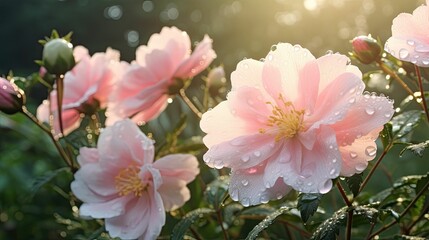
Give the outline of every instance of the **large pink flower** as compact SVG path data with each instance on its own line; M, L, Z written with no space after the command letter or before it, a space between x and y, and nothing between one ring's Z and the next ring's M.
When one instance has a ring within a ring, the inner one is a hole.
M385 50L400 60L406 61L422 67L429 67L429 0L427 0L425 5L421 6L414 10L413 14L403 13L399 14L393 21L392 30L392 36L387 41L385 45Z
M183 205L190 197L190 192L186 185L193 180L199 172L198 162L194 156L187 154L174 154L163 157L154 162L154 150L153 141L146 137L131 120L127 119L118 122L102 131L96 148L81 148L78 160L81 167L75 174L75 179L71 184L72 191L83 203L80 207L80 215L95 218L105 218L106 229L112 237L119 237L125 239L156 239L165 223L165 211L173 210Z
M92 57L88 54L88 50L81 46L77 46L74 50L74 55L77 65L70 71L65 74L64 81L64 92L62 110L62 118L65 135L79 127L81 120L81 114L93 114L96 110L106 107L110 94L118 76L126 63L119 63L119 53L115 50L109 49L104 53L95 53ZM37 110L37 118L45 122L49 121L50 110L54 117L54 130L56 134L60 133L57 103L57 91L55 90L50 93L50 101L44 100Z
M365 86L361 79L361 73L356 66L349 65L347 56L337 54L329 54L316 59L307 49L281 42L266 57L264 62L248 59L241 61L231 76L232 89L225 101L203 115L200 126L207 134L204 138L204 142L209 149L203 159L210 167L221 168L226 167L231 168L231 180L229 190L232 199L238 200L245 206L263 203L282 197L292 188L305 193L326 193L332 188L332 180L340 175L349 176L363 171L376 154L375 140L384 123L390 120L393 114L393 102L386 97L362 92Z
M182 82L186 79L192 78L203 70L212 62L216 55L212 48L212 40L206 35L191 54L191 42L189 37L186 32L181 31L175 27L164 27L159 34L155 34L150 37L147 46L140 46L136 52L136 60L125 74L123 78L118 84L116 89L112 97L112 101L108 108L108 114L107 124L111 124L120 119L131 117L134 122L145 122L155 118L166 108L168 99L170 94L169 88L178 82Z

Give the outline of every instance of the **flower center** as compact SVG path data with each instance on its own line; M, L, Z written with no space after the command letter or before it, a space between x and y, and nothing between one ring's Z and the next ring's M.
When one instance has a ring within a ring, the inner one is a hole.
M272 115L270 115L266 124L267 126L275 128L277 133L275 137L275 141L277 142L284 138L287 139L294 137L299 132L304 130L303 116L305 111L303 110L296 110L291 101L286 101L281 94L280 94L278 99L282 102L283 106L277 106L270 102L266 102L272 106ZM267 131L261 128L259 131L260 133L264 133Z
M144 185L141 179L138 174L141 170L136 166L130 166L120 171L118 175L115 178L115 184L120 196L124 196L129 194L129 193L133 192L136 197L140 197L147 188L147 185Z

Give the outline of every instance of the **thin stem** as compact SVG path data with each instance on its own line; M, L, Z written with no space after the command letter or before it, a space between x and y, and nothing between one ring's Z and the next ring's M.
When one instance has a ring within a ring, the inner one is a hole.
M415 67L415 68L418 79L418 83L421 95L421 98L423 106L428 122L429 122L429 115L428 108L426 102L424 91L421 75L419 68L416 64Z
M187 96L184 89L180 89L180 91L179 92L181 97L191 110L193 112L197 115L197 117L201 119L202 115L202 114L198 109Z
M62 75L57 75L56 81L57 91L57 104L58 118L60 130L62 137L64 134L62 116L62 107L64 88L64 75L60 74Z
M408 86L396 73L397 72L392 71L389 67L387 67L385 63L380 60L377 62L382 71L387 74L394 78L408 93L409 94L414 97L414 93Z
M386 230L395 224L398 223L401 218L404 217L417 201L429 187L429 180L417 194L414 198L410 203L399 216L397 220L393 221L386 225L381 228L371 235L368 239L371 239L382 232Z
M32 113L28 111L26 107L22 107L22 113L26 116L40 128L45 132L46 132L51 139L60 155L63 159L66 164L72 171L73 173L74 169L72 163L68 156L60 144L55 138L50 129L49 129L40 122Z
M372 223L368 233L366 237L366 239L370 239L369 238L371 235L374 229L375 225L375 223Z
M351 240L351 234L353 218L353 209L349 209L348 214L347 222L346 235L346 240Z
M362 184L359 190L359 194L362 191L370 179L380 163L392 146L393 143L392 142L388 144L381 155L377 160L375 164L366 177L362 183Z
M228 240L229 239L228 234L223 225L222 215L221 214L221 209L217 209L217 211L216 211L218 223L219 223L223 233L224 237L225 240Z
M347 206L350 207L352 206L352 204L348 198L344 190L344 189L339 181L337 181L336 185L339 191Z

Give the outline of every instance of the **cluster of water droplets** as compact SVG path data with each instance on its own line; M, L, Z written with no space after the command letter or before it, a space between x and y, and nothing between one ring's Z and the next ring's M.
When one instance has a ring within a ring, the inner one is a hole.
M388 52L392 55L399 58L401 60L408 61L414 64L416 64L422 66L429 66L429 45L422 44L410 39L411 40L406 40L407 47L402 48L397 52L394 51L396 50L391 49L389 45L389 41L386 42L385 48L386 52ZM409 50L412 49L414 50Z

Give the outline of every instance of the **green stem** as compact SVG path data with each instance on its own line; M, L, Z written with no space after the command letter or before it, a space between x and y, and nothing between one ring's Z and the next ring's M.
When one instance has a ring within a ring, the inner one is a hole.
M392 141L391 143L388 144L381 155L377 160L375 164L366 177L362 183L358 193L360 193L364 188L372 176L375 171L382 160L386 155L389 150L390 150L393 145Z
M73 167L72 162L69 157L64 150L60 144L54 136L50 129L48 128L35 117L32 113L28 111L28 110L25 106L23 107L22 108L22 113L38 126L40 128L45 132L46 132L51 139L60 155L68 167L70 167L73 173L75 169Z
M349 209L348 212L347 224L346 233L346 240L351 240L351 234L353 218L353 209Z
M414 198L410 203L399 216L397 220L393 221L388 224L384 226L368 237L368 239L372 239L373 238L377 235L393 226L394 224L398 223L401 218L405 216L408 212L414 205L417 201L429 187L429 180L417 194Z
M414 93L408 86L396 73L397 72L392 71L385 63L380 60L377 62L381 70L385 73L393 77L408 93L410 95L414 97Z
M61 75L57 75L56 81L57 89L57 104L58 118L60 130L62 137L64 134L63 124L62 117L62 106L64 90L64 76L62 73Z
M181 97L187 105L196 116L201 119L202 115L202 114L189 98L187 96L184 89L180 89L179 93Z
M344 189L339 181L337 181L336 185L339 191L347 206L350 207L352 206L352 204L348 198L344 190Z
M421 75L419 68L416 64L415 67L415 68L418 79L418 83L421 95L421 98L425 114L429 123L429 115L428 108L426 102L424 91Z

